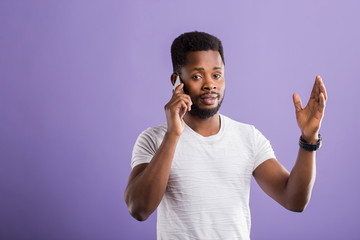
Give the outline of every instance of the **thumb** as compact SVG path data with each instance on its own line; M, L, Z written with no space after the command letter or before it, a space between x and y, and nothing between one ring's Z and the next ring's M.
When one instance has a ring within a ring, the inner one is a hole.
M302 110L302 105L300 97L297 93L294 93L293 95L293 99L294 105L296 112L298 112Z

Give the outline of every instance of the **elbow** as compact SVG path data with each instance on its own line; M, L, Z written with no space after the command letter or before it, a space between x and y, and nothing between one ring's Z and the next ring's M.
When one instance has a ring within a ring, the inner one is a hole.
M306 193L294 194L290 197L289 196L285 199L282 201L282 205L288 210L294 212L300 213L304 212L306 208L310 201L311 197L311 191L310 193Z
M128 207L129 212L132 217L138 221L142 221L140 222L147 220L150 215L151 214L147 214L147 213L148 212L143 210L130 207Z
M299 202L295 202L290 204L290 203L285 205L284 207L290 211L299 213L304 212L308 204L308 201L301 201Z
M305 210L306 206L295 206L297 207L286 208L289 210L293 212L301 213L302 212Z
M125 195L125 201L127 205L130 215L135 219L139 221L143 221L147 220L150 215L149 211L147 209L144 204L140 204L139 201L136 201L130 197L126 192Z

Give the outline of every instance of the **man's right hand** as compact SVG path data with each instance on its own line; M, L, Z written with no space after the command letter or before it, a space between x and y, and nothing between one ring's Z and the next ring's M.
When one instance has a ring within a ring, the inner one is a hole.
M182 83L177 87L176 87L172 97L170 101L166 104L164 108L165 110L167 121L167 133L177 135L175 136L180 136L182 133L184 129L185 125L183 118L186 112L191 110L192 101L191 100L190 96L181 92L182 88L183 90L184 84Z

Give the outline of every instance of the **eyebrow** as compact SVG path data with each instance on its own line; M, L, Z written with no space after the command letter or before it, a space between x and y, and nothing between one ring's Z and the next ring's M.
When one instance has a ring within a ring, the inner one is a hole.
M198 71L204 71L204 68L202 67L198 68L194 68L193 71L195 70ZM223 68L219 67L214 67L213 70L220 70Z

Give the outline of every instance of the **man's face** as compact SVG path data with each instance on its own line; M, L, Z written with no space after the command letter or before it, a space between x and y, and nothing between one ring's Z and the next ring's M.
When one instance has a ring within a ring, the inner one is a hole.
M194 116L204 119L211 117L217 113L221 105L224 95L225 88L224 69L224 64L218 51L209 50L207 51L196 51L187 53L186 65L181 70L181 78L184 83L184 93L190 95L193 104L189 113Z

